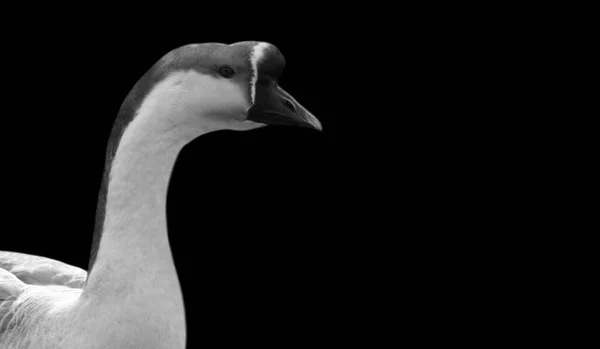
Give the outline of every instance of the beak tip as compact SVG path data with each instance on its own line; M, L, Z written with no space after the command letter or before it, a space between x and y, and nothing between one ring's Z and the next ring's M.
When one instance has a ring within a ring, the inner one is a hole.
M311 125L318 131L323 131L323 128L321 122L317 119L313 117L313 120L311 120Z

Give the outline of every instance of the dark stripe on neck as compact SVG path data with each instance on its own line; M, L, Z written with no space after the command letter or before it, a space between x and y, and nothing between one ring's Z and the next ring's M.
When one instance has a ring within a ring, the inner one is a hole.
M121 106L112 128L109 138L108 143L105 161L105 166L97 206L92 246L88 269L88 278L92 270L96 260L103 232L105 217L107 195L110 177L109 176L111 168L119 143L126 128L134 118L144 99L155 84L164 78L166 74L166 70L161 68L160 60L146 73L142 77L128 94Z

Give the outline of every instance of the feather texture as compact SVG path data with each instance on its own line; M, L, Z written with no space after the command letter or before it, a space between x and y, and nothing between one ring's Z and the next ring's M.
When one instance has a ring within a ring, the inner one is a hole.
M40 335L41 331L45 333L49 325L59 326L64 325L65 321L59 321L61 310L67 309L78 299L88 273L79 268L47 258L17 253L0 251L0 340L3 349L19 348L20 349L29 348L35 337Z
M80 268L76 267L48 258L33 255L0 251L0 270L3 269L15 276L25 284L34 285L59 285L74 288L82 288L87 278L87 272Z

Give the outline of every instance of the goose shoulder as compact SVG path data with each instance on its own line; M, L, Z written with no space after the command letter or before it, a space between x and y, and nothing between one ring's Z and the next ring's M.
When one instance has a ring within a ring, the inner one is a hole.
M27 285L17 278L15 275L4 269L0 268L0 335L9 329L10 320L12 319L12 314L13 304L26 287Z
M48 258L32 255L19 253L0 251L0 270L4 270L3 274L7 279L10 278L5 272L12 274L19 280L25 284L30 285L50 285L65 286L73 288L83 288L87 277L87 272L80 268ZM3 284L10 285L12 281L6 281L0 278L0 290Z

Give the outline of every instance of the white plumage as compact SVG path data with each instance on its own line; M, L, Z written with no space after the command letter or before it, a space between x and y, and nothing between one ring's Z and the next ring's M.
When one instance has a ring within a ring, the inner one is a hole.
M183 300L168 240L166 220L166 197L170 174L180 150L193 139L206 133L223 129L250 130L273 122L321 129L320 122L276 84L267 83L257 89L257 81L276 81L284 65L283 58L275 47L266 43L244 42L231 45L217 44L188 45L173 51L161 59L141 81L152 82L144 92L144 84L137 83L121 110L131 111L132 116L118 133L116 151L108 155L107 170L109 174L101 237L90 274L84 270L47 258L11 252L0 252L0 349L127 349L180 349L185 347L186 333ZM229 69L227 76L219 76L219 69L226 65ZM264 68L267 73L257 80ZM229 76L232 69L236 75Z

